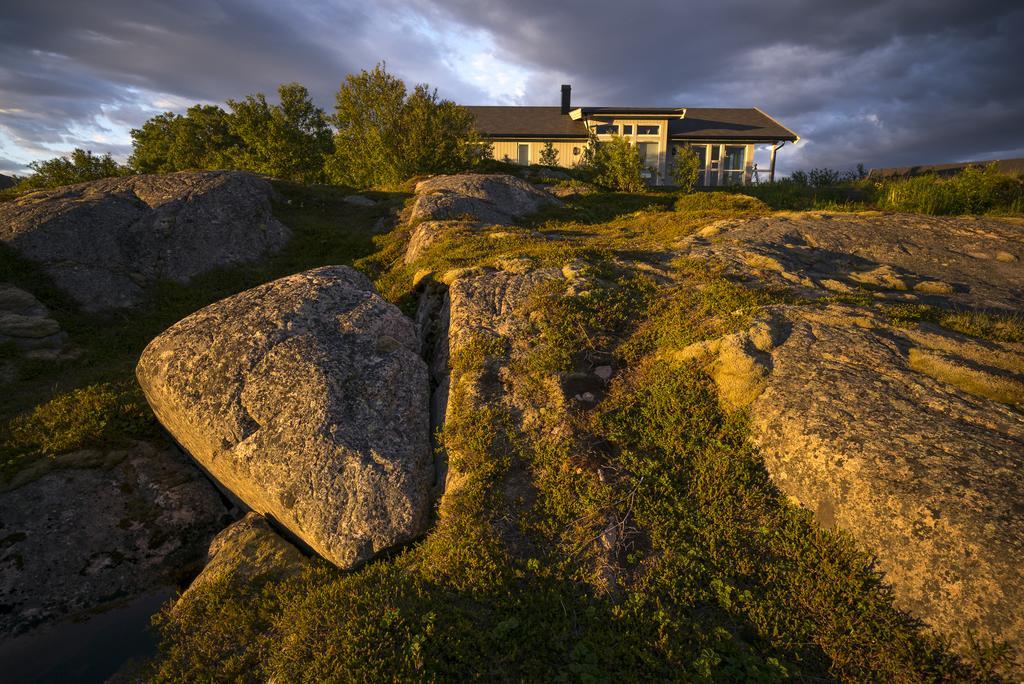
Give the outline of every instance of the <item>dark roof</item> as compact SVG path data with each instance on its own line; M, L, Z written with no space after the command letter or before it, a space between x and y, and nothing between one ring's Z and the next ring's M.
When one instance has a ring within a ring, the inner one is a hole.
M684 119L669 118L669 137L677 139L727 139L749 141L796 141L797 135L756 108L687 108ZM587 130L582 120L573 120L570 116L561 114L561 107L523 106L468 106L468 110L475 116L477 129L484 135L494 138L587 138ZM682 112L679 108L584 107L582 112L586 115L609 113L662 115Z
M477 131L490 137L513 137L574 138L579 139L587 137L587 131L584 123L580 120L573 120L567 115L562 115L560 107L526 106L470 106L466 108L475 116Z
M676 139L729 139L759 141L795 141L799 138L796 134L756 108L687 108L685 118L669 120L669 137Z

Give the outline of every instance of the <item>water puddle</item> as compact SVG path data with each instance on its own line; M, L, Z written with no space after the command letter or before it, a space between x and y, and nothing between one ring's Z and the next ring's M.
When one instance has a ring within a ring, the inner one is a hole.
M130 660L142 660L156 653L156 637L149 629L150 618L176 591L168 587L137 597L129 602L79 622L70 621L40 628L22 636L0 643L0 680L13 683L81 683L104 682Z

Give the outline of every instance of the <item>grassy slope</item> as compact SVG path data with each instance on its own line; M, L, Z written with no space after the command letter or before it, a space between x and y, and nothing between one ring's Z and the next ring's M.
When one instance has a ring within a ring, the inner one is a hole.
M533 328L524 340L481 338L452 358L453 374L494 379L502 367L510 369L512 395L548 410L541 426L525 427L499 403L472 402L453 384L452 415L442 437L455 466L468 477L427 538L397 556L346 574L318 562L301 577L205 592L174 617L163 617L163 652L154 677L167 682L199 678L301 680L460 680L469 678L528 681L842 679L900 681L983 678L1000 651L981 647L975 664L964 664L912 619L893 608L891 595L866 555L845 534L820 530L807 513L788 504L772 486L756 452L748 445L745 415L722 412L710 379L697 367L666 366L658 352L741 327L763 305L793 299L784 292L751 291L727 281L707 265L671 260L666 251L673 242L711 220L769 211L758 203L723 195L697 195L674 208L673 196L653 192L637 195L598 194L574 200L498 237L463 233L437 243L411 268L399 261L409 230L400 228L384 240L380 251L361 262L393 301L410 304L412 273L491 264L525 257L542 266L583 260L600 285L574 296L554 285L531 300ZM595 354L611 354L620 368L608 397L593 412L558 411L550 379ZM596 541L612 515L626 521L616 577L602 575ZM532 503L511 503L500 492L507 475L526 472L536 495ZM915 316L942 317L931 310L894 310L893 318L910 324ZM525 544L512 549L499 531L512 525ZM651 279L640 262L656 263L672 280ZM985 320L974 332L1004 330L999 321ZM614 475L599 481L594 466Z

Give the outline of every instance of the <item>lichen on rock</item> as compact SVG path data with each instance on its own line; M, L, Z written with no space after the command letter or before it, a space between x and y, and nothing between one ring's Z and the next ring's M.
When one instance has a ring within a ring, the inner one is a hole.
M771 307L749 330L683 350L677 358L705 358L726 404L749 409L753 442L759 447L770 475L782 491L813 512L822 526L843 528L874 553L895 593L896 603L967 649L970 636L1007 641L1020 659L1024 643L1024 619L1018 609L1024 599L1024 580L1018 560L1024 555L1024 522L1017 513L1024 505L1024 416L1008 405L1022 401L1024 350L1020 345L983 342L931 326L909 329L892 328L882 317L861 309L833 305L825 308L786 306Z
M273 519L320 554L342 568L353 567L425 533L430 517L433 473L429 437L427 372L412 321L380 297L363 275L347 267L323 267L267 283L214 304L180 321L151 342L138 363L137 377L158 419L204 468L250 508Z
M0 205L0 240L23 258L39 263L58 287L89 311L126 307L141 302L146 288L161 279L183 283L215 268L251 261L283 247L290 237L290 230L271 215L272 187L267 180L239 171L205 171L110 178L31 193Z

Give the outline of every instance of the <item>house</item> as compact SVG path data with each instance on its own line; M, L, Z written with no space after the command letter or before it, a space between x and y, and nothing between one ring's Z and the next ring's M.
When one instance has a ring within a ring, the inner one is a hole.
M529 106L467 106L475 118L477 130L492 142L494 157L522 164L536 164L546 143L551 143L557 152L559 166L572 167L579 163L593 134L598 142L616 135L626 136L637 147L651 184L668 184L672 158L680 147L688 146L696 152L702 166L697 185L710 187L751 182L755 145L771 145L769 180L774 180L775 154L787 142L797 142L799 136L757 108L571 107L571 85L562 85L561 107Z

